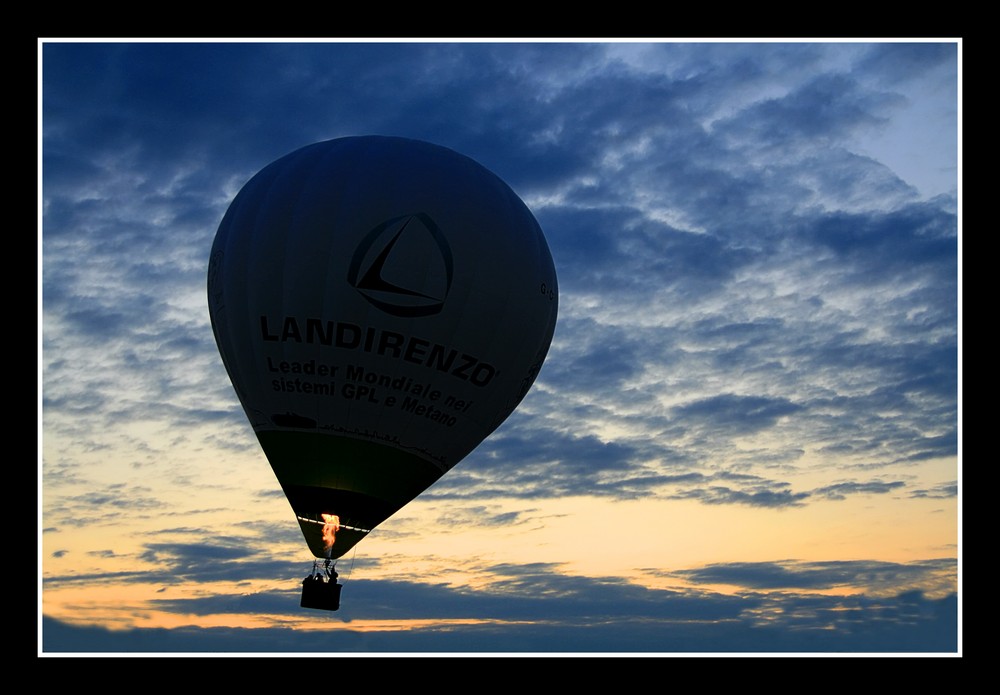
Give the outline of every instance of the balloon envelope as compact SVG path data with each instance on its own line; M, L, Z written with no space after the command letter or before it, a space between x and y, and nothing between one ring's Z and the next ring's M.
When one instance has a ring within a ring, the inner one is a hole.
M558 298L554 264L541 230L527 207L503 181L473 160L440 146L401 138L368 136L336 139L304 147L266 166L241 189L222 220L211 253L208 276L209 310L218 347L240 400L315 557L337 558L461 460L508 417L530 388L546 355L555 328Z

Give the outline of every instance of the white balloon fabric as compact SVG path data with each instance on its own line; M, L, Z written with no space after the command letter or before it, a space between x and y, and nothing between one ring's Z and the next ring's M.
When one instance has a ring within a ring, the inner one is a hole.
M554 264L542 231L527 207L503 181L473 160L444 147L397 137L367 136L336 139L304 147L263 168L236 196L218 229L207 270L209 310L219 350L246 413L316 557L337 558L459 462L506 419L529 390L546 356L556 324L558 293Z

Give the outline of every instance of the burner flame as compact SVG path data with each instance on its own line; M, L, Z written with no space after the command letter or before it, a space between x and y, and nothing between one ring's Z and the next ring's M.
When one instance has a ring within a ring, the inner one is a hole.
M325 549L327 552L331 551L336 540L336 533L340 528L340 521L338 515L322 513L321 515L324 522L322 530L322 537L325 544Z

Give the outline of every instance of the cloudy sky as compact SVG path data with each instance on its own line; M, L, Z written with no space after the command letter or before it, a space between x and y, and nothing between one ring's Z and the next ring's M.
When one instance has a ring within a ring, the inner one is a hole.
M505 42L143 43L40 41L40 266L39 653L149 652L360 653L960 653L960 130L960 43L946 39L916 42ZM560 281L560 315L550 354L531 393L507 422L449 474L380 527L339 562L344 604L336 614L299 608L300 580L311 570L311 555L230 384L213 339L206 302L206 263L218 224L238 188L268 162L311 142L361 134L395 135L435 142L470 156L505 179L531 208L547 236Z

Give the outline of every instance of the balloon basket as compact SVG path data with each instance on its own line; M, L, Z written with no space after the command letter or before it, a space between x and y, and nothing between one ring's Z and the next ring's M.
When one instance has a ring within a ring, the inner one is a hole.
M304 608L308 608L334 611L339 610L342 585L337 582L337 572L328 567L323 571L319 570L318 564L314 564L313 572L302 581L303 588L300 606Z

